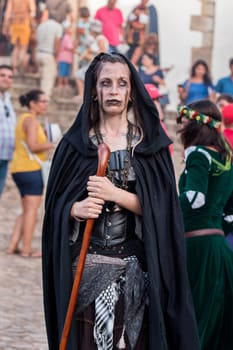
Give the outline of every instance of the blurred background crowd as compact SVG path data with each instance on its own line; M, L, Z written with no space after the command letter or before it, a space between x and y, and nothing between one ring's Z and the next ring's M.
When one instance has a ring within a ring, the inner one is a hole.
M154 85L158 88L160 96L160 102L163 108L170 103L169 91L175 89L167 84L167 77L173 68L171 57L169 66L165 66L161 63L159 27L157 9L151 1L146 0L138 1L137 5L132 7L127 15L119 8L116 0L106 0L106 4L93 12L88 6L77 5L77 14L73 9L69 0L25 0L22 4L21 0L1 0L1 11L0 24L1 28L0 47L0 57L9 57L12 65L14 75L24 74L28 72L40 74L40 87L46 94L50 98L55 89L61 96L66 90L71 90L73 95L82 97L84 77L88 66L93 57L100 52L115 51L125 54L137 68L140 76L144 83ZM212 80L209 63L201 58L190 68L190 74L183 82L176 76L176 93L177 101L184 102L184 95L189 90L188 102L199 97L210 97L213 101L216 93L232 93L233 88L230 82L223 84ZM230 57L224 59L225 66ZM230 77L232 72L230 62ZM226 72L226 67L222 70Z
M168 82L169 75L173 74L172 55L168 62L172 63L167 66L162 65L158 9L151 0L142 0L132 6L126 15L116 0L106 0L104 5L99 7L95 11L87 6L82 6L81 2L77 2L77 9L75 13L70 0L0 0L0 65L0 96L0 105L1 113L0 134L2 138L0 145L0 175L1 179L0 194L3 190L5 181L11 159L18 158L17 152L26 154L25 149L17 139L22 138L32 152L41 152L41 159L46 160L45 152L55 148L58 137L54 143L45 131L42 137L44 145L41 150L41 132L36 129L39 124L26 121L19 126L19 122L25 115L20 119L21 112L15 111L15 104L11 102L9 91L14 88L15 80L22 79L23 83L28 75L37 77L39 81L38 88L18 95L20 106L28 107L29 115L26 119L32 117L36 120L47 113L56 96L68 97L69 104L73 103L72 118L74 118L78 108L77 102L81 103L83 96L85 74L92 59L100 52L118 52L124 54L135 66L149 94L158 108L163 127L169 129L170 86ZM198 57L190 67L190 73L184 78L176 75L176 106L191 103L201 99L208 99L215 103L221 110L226 105L230 104L227 113L227 131L223 131L231 138L231 117L233 122L233 58L225 56L224 61L229 63L229 73L218 79L212 79L209 63L202 57ZM40 201L32 204L22 203L23 208L31 211L34 206L34 218ZM69 126L70 122L66 122L67 114L63 114L62 131ZM33 168L28 170L35 172L41 167L35 162ZM44 129L48 132L48 120L44 118ZM9 246L9 251L15 250L18 245ZM32 237L35 221L28 236ZM42 184L37 190L42 195ZM171 151L176 161L172 146ZM14 173L15 165L10 170ZM26 103L21 102L26 98Z

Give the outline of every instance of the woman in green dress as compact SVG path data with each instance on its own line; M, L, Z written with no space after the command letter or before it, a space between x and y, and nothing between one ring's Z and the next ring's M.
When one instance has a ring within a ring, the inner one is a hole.
M179 107L179 114L177 122L183 124L179 131L184 148L185 168L179 180L179 197L182 209L184 222L187 248L187 260L189 277L193 298L202 350L233 350L233 344L233 252L226 243L222 226L222 218L233 213L233 176L232 153L230 148L221 133L221 115L216 106L208 100L201 100L186 106Z

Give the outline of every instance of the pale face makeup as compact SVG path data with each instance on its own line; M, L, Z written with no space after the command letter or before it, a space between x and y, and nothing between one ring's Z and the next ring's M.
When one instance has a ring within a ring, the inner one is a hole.
M107 62L103 66L101 70L97 79L96 90L97 97L100 108L100 114L103 116L112 116L126 114L131 91L130 74L129 68L126 64L118 63L120 62L114 63Z

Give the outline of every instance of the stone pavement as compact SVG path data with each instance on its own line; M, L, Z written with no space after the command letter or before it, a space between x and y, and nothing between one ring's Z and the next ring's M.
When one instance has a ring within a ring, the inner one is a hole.
M7 185L3 194L0 200L0 350L13 350L17 349L30 350L48 350L43 314L42 290L41 273L41 258L23 258L17 255L8 255L4 253L13 227L14 219L20 212L20 198L16 189L10 177L7 179ZM41 209L36 229L33 245L36 249L40 249L41 239L41 229L42 209Z
M17 255L9 255L5 254L5 249L12 230L15 217L20 213L20 198L14 184L8 175L6 187L0 201L0 350L13 350L17 349L30 350L48 350L43 314L42 290L41 273L41 258L23 258ZM41 242L41 228L43 213L42 207L39 214L33 245L35 249L39 249ZM176 148L174 156L176 173L180 173L182 165L180 161L180 157Z

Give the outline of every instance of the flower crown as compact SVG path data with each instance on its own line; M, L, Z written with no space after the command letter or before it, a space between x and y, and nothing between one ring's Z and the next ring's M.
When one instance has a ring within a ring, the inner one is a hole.
M181 119L184 117L190 120L197 120L195 121L199 124L205 124L211 128L219 129L221 125L221 121L215 119L211 117L204 114L198 112L184 105L185 106L179 106L178 109L178 114L177 123L181 123Z

